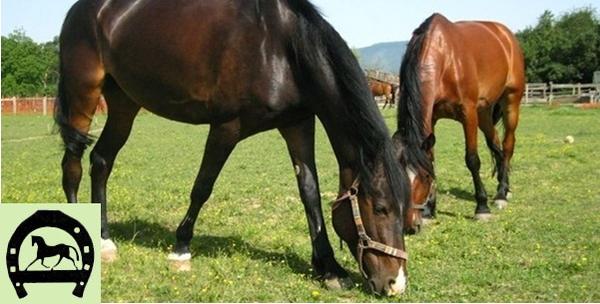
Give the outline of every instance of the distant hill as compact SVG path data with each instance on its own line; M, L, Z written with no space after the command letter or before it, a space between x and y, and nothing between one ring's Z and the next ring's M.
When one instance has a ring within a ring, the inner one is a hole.
M380 43L367 47L358 49L360 63L363 69L374 69L396 74L398 74L402 58L405 52L408 41L401 41L399 42L392 42Z

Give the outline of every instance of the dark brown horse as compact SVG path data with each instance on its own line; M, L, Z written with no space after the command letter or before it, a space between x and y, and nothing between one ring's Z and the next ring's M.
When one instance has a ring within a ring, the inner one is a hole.
M403 209L409 198L408 176L399 167L383 118L372 101L364 75L352 53L339 35L307 0L175 0L171 1L155 0L80 0L70 9L61 33L61 72L56 117L66 149L62 163L64 189L68 202L76 202L81 175L81 157L86 146L91 144L88 132L100 95L104 93L108 106L108 120L91 154L92 202L102 204L103 257L109 260L116 258L116 247L110 238L107 220L106 185L117 154L127 140L135 117L141 107L168 119L194 124L211 124L201 166L191 193L191 204L176 232L177 239L171 260L189 260L193 227L201 208L210 196L215 181L230 154L238 142L259 132L277 128L286 141L306 214L313 248L312 263L317 276L336 284L349 275L336 261L325 228L314 156L315 116L321 120L331 141L340 169L340 201L333 212L333 226L355 256L374 292L390 295L403 292L406 284L406 258L403 235Z
M389 83L378 80L369 77L368 81L371 92L374 97L384 97L384 103L383 107L384 109L388 106L393 107L395 103L395 89L393 85Z
M487 195L480 177L480 161L477 151L478 128L482 130L493 156L499 185L495 197L496 207L505 208L509 191L509 168L515 142L515 131L518 121L520 104L525 82L523 55L516 38L505 26L492 22L451 22L441 15L434 14L415 30L404 57L400 73L401 89L398 111L398 130L394 137L395 144L402 152L402 161L412 182L411 207L406 215L406 228L411 232L418 231L421 223L421 216L430 217L435 215L434 157L433 148L435 143L434 128L437 121L443 117L459 121L463 127L466 146L465 161L473 179L477 204L475 211L475 219L487 219L491 213L487 203ZM502 119L505 131L501 148L495 125Z

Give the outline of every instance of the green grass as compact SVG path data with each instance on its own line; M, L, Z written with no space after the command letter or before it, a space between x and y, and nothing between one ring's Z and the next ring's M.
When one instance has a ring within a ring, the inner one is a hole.
M174 241L174 232L188 205L189 193L200 163L208 127L178 124L145 113L137 118L131 138L120 154L109 184L109 214L112 232L119 247L120 260L102 267L102 300L112 302L191 302L284 301L367 302L378 301L477 302L600 301L600 157L600 111L569 108L523 108L511 178L513 195L508 211L495 211L495 219L485 224L470 220L475 208L471 178L464 164L462 131L457 123L443 120L437 126L436 156L439 215L436 222L419 235L407 238L410 283L407 293L398 300L373 297L359 286L345 291L329 291L311 278L310 254L311 250L306 222L285 145L276 131L260 134L241 143L231 157L218 180L213 194L200 214L192 244L193 256L191 273L175 273L170 270L166 258ZM49 135L51 118L2 116L2 202L63 202L59 166L62 154L57 136L47 136L25 141L14 141L21 138ZM337 165L324 131L319 126L317 137L317 158L325 215L330 223L330 202L336 194L338 182ZM355 282L360 282L356 264L347 249L339 250L337 235L327 226L338 260L351 272ZM491 156L480 139L482 173L489 195L493 196L496 184L491 177ZM89 201L90 192L86 158L80 200ZM394 127L394 111L384 111L389 127ZM575 143L570 145L562 143L566 135L574 135ZM100 117L93 128L99 128L105 119Z

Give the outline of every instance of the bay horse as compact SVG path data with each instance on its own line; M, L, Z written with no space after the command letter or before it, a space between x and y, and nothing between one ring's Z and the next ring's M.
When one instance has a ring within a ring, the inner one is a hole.
M475 219L486 220L492 215L487 203L487 194L479 174L480 162L477 150L478 127L483 133L494 160L494 171L497 175L498 185L494 201L498 208L506 207L509 194L509 167L515 144L515 132L519 118L520 103L524 90L525 81L523 53L515 36L502 24L484 21L462 22L453 23L440 14L434 14L415 30L404 57L400 73L401 85L398 113L398 129L394 136L395 145L401 151L403 163L411 180L411 206L406 214L405 225L409 233L418 231L423 217L429 218L435 215L434 153L433 148L435 143L434 128L437 121L442 118L454 119L462 124L465 138L465 162L472 176L477 204L475 211ZM504 126L504 139L501 147L495 126L501 119Z
M32 246L37 245L36 258L27 266L25 270L28 270L38 259L45 268L52 269L59 265L63 258L70 260L75 268L78 269L75 263L76 260L79 261L79 253L77 249L71 246L64 244L59 244L52 246L47 245L42 237L38 236L31 236ZM59 258L55 265L51 267L46 266L43 259L52 257L59 256ZM72 249L75 253L75 261L71 256L70 250Z
M388 106L393 107L395 103L395 89L393 85L389 83L378 80L377 79L369 78L368 81L371 92L374 97L378 97L382 96L384 98L384 102L383 109L384 109Z
M308 0L172 0L80 0L69 10L60 35L60 69L59 96L54 115L65 146L62 184L68 203L75 203L82 173L81 160L84 150L92 141L88 134L93 114L102 93L108 105L108 116L105 126L90 155L92 203L101 203L102 256L106 262L117 258L117 249L110 237L107 215L106 185L118 152L128 139L134 119L141 107L170 120L193 124L210 124L210 129L201 165L190 196L191 202L188 210L176 231L176 243L169 260L187 261L191 259L190 244L196 219L229 155L240 141L262 131L277 129L286 141L307 218L312 248L312 265L317 278L339 288L349 275L336 261L325 227L314 155L315 117L321 121L331 142L340 169L339 200L332 212L333 226L357 260L361 272L374 293L389 295L402 293L406 286L406 255L402 228L404 208L409 199L408 175L400 169L392 142L383 119L372 99L364 74L346 43Z

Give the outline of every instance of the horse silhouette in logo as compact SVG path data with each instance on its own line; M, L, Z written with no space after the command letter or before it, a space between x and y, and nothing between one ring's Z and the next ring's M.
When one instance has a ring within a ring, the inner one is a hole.
M35 259L27 266L26 270L37 261L40 260L42 265L48 269L52 270L59 265L63 258L65 258L71 261L76 270L79 270L76 265L75 261L79 261L79 254L77 249L71 246L64 244L59 244L54 246L50 246L46 244L43 238L39 236L32 236L32 246L37 245L37 254ZM44 264L44 259L47 258L59 255L59 259L53 267L49 267ZM76 260L72 259L70 252L72 248L76 255Z

